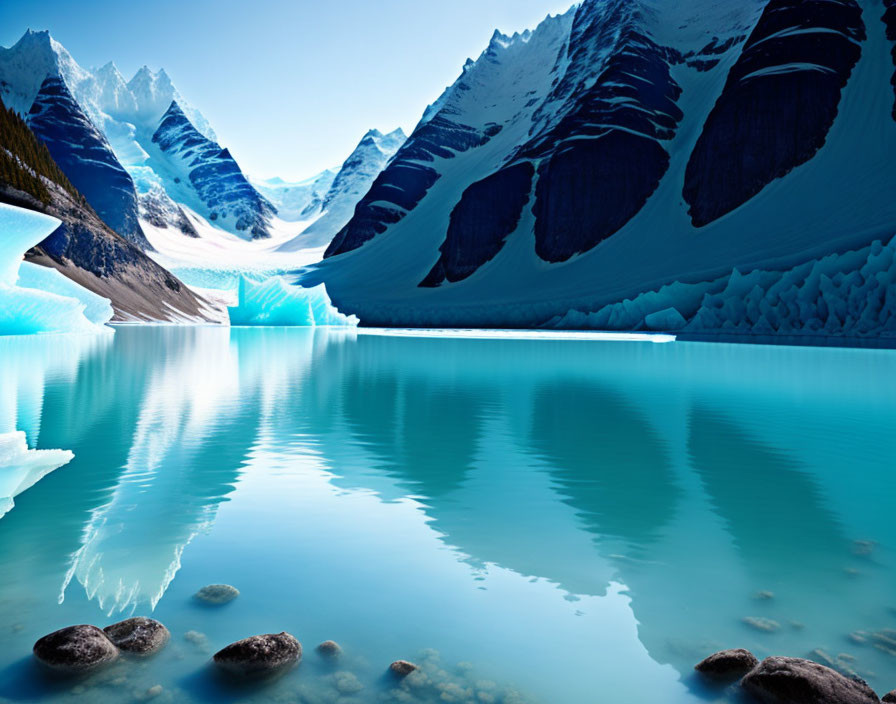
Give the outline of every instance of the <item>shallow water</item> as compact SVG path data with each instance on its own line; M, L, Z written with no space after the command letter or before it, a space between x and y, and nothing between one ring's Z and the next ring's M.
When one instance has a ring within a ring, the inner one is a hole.
M896 688L896 654L874 646L872 633L896 627L896 355L893 351L732 346L722 344L423 338L291 329L119 328L112 338L0 338L0 432L25 431L31 447L71 449L76 458L21 495L0 522L0 697L15 701L117 702L146 699L151 686L162 685L155 702L271 701L276 702L474 701L621 704L734 701L724 692L702 690L689 673L695 662L720 647L748 647L758 654L806 655L820 647L883 692ZM39 636L71 622L104 625L129 615L153 615L171 628L173 642L153 660L125 661L82 682L49 681L31 662L30 647ZM301 668L259 690L236 690L216 679L207 664L211 652L242 636L283 630L296 634L306 648ZM204 607L190 598L199 587L220 581L240 588L240 598L219 609ZM398 657L425 664L425 675L398 687L382 673ZM346 650L338 666L327 665L313 649L330 638ZM769 633L744 623L743 618L769 618L779 626ZM870 634L865 645L849 639L856 630Z

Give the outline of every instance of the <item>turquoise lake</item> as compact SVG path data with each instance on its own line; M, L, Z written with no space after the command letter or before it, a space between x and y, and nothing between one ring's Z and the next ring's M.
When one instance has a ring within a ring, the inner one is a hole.
M483 702L563 704L688 704L736 701L724 692L704 689L691 676L692 665L715 650L732 647L803 657L820 648L841 669L855 671L882 694L896 687L896 654L879 635L896 628L896 351L711 344L421 337L332 330L123 327L107 337L0 337L0 432L25 431L31 448L72 450L75 458L20 495L0 523L0 701L153 702ZM123 660L84 681L48 681L29 656L35 639L68 624L106 625L131 615L150 615L168 625L173 641L152 660ZM212 652L244 636L285 630L297 636L306 650L300 667L265 687L232 689L208 665ZM233 584L242 594L221 609L202 606L191 595L210 582ZM399 657L422 664L425 676L399 686L383 673ZM345 652L336 666L323 660L314 647L327 638L339 641Z

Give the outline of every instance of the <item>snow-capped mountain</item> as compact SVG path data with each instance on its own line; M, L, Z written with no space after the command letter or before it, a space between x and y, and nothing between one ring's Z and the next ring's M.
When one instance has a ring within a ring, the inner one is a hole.
M84 70L48 32L28 31L12 48L0 50L0 95L6 104L22 114L28 114L46 76L59 78L73 98L73 102L105 138L119 166L123 166L135 183L141 203L147 207L139 215L158 223L163 214L171 213L170 225L192 235L179 205L184 204L204 217L220 216L214 225L235 234L268 237L272 209L248 183L233 187L239 168L228 152L215 167L202 169L199 190L189 173L183 173L183 160L159 150L152 141L171 105L175 102L194 132L207 142L202 154L207 158L214 147L217 155L227 152L217 145L215 134L205 117L182 97L164 70L154 72L144 65L128 82L112 62L94 71ZM235 195L236 201L226 203L228 195ZM239 213L234 217L226 217L226 213Z
M144 65L127 84L127 89L134 98L136 123L150 125L159 123L172 103L177 103L196 130L209 140L214 142L217 138L211 126L201 113L186 102L176 89L164 69L154 73Z
M489 46L426 113L415 131L377 179L327 251L328 258L308 280L325 280L334 303L369 325L578 326L811 333L864 334L874 326L856 321L874 319L877 330L896 329L896 270L868 263L896 233L896 205L891 192L896 179L893 74L896 13L893 0L681 0L586 0L565 15L547 18L535 31L509 36L496 33ZM756 271L754 304L725 320L697 311L723 294L740 295L739 277ZM858 254L810 274L814 261L852 250ZM816 305L820 285L845 304ZM877 277L873 287L861 272L849 273L849 262ZM844 280L821 285L825 271Z
M336 169L328 169L310 178L297 182L288 182L278 177L262 180L249 178L256 189L276 207L279 217L288 222L296 222L312 220L320 216L324 201L338 172Z
M176 102L171 102L152 138L152 142L175 174L175 184L183 181L190 184L207 211L209 220L230 224L237 232L249 232L253 239L269 237L271 218L276 212L273 206L252 187L228 151L199 132L185 115Z
M296 238L281 248L285 250L325 246L350 220L358 203L370 189L375 179L408 138L400 127L387 135L375 129L369 131L346 160L332 182L320 206L321 216Z
M49 77L44 80L28 114L27 122L32 131L47 147L56 163L102 219L119 234L143 249L150 248L138 220L137 196L133 180L115 157L107 141L76 103L61 77Z

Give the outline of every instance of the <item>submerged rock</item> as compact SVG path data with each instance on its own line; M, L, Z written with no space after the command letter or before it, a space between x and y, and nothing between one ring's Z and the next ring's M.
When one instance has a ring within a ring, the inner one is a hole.
M338 672L333 674L333 687L342 695L352 695L362 690L363 686L357 677L353 674L349 672Z
M164 625L155 620L142 617L135 617L107 626L103 630L112 642L121 650L141 655L150 655L162 649L170 639L170 633Z
M419 668L418 666L405 660L397 660L390 665L389 669L391 672L399 677L405 677Z
M222 605L231 602L239 596L240 592L233 586L222 584L207 585L200 590L193 596L198 600L208 604L217 605Z
M733 649L718 652L706 658L695 666L695 670L707 678L719 680L733 680L741 678L759 664L759 660L749 651L745 649Z
M854 555L861 556L870 556L874 551L876 544L874 541L866 540L853 540L852 551Z
M744 689L761 700L773 704L878 704L879 700L877 696L864 681L845 677L832 669L806 659L781 657L771 657L765 659L741 680Z
M342 653L342 649L335 641L327 640L318 645L316 649L322 655L333 657L340 655Z
M745 624L756 630L769 633L778 631L780 628L780 624L774 620L762 617L747 617L741 620Z
M33 653L39 661L56 670L73 673L86 672L110 663L119 657L118 649L101 629L90 625L76 625L61 629L39 639L33 647Z
M207 636L199 631L191 630L184 633L184 640L185 640L193 645L201 652L205 653L210 652L209 643Z
M265 675L284 670L298 663L302 656L302 646L296 638L285 632L253 636L228 645L213 656L214 662L226 671L241 675Z

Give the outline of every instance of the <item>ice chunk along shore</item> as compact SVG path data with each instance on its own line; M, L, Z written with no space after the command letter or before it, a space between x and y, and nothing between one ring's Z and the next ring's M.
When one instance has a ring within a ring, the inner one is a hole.
M4 516L14 505L14 498L31 487L46 475L71 461L74 456L72 452L65 450L32 450L27 447L26 434L21 431L0 434L0 517Z
M357 318L344 316L333 307L323 284L309 289L288 283L281 277L271 277L261 282L243 275L239 281L238 306L228 308L231 326L238 326L349 327L358 325Z
M85 289L56 271L21 262L23 254L51 234L61 223L55 218L0 203L0 335L73 332L90 333L112 331L104 324L111 319L113 314L109 301Z

